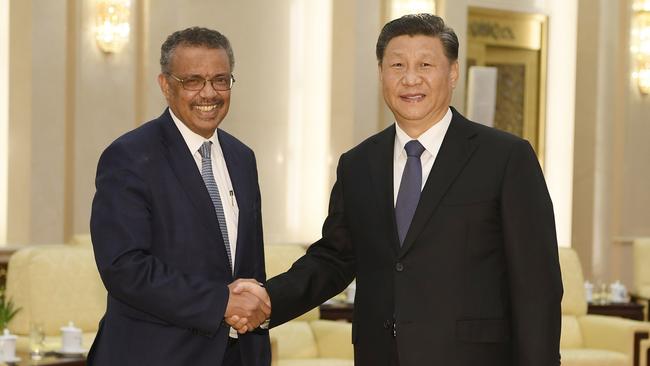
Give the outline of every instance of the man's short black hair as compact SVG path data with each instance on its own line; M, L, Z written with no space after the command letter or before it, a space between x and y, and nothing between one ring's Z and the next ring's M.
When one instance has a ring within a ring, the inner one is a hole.
M376 46L376 54L378 62L380 65L383 59L386 47L390 40L396 37L404 35L414 36L417 35L425 35L439 38L443 46L445 55L450 62L455 62L458 58L458 50L459 44L458 39L453 29L445 25L442 18L432 14L423 13L421 14L414 14L406 15L391 21L384 25L378 38Z
M160 64L162 73L170 73L171 61L174 51L179 46L190 46L205 47L211 49L224 49L228 55L231 72L233 70L235 61L233 51L229 41L226 36L215 30L199 27L191 27L173 33L168 37L161 47L161 51Z

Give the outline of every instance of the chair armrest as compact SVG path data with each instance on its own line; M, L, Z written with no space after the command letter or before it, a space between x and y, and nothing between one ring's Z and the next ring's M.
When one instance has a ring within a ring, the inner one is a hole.
M352 327L351 323L339 321L323 320L310 321L310 325L314 334L319 352L320 358L333 358L354 360L354 356L352 342Z
M631 292L633 293L630 293L631 300L634 301L640 300L645 301L645 302L650 301L650 298L637 293Z
M277 338L271 335L270 337L271 355L271 366L276 366L278 365L277 342Z
M640 349L639 366L650 366L650 339L645 339L640 341L639 347Z
M630 359L638 362L640 342L650 334L650 323L609 316L592 315L578 317L584 342L585 348L605 349L620 352L626 354Z

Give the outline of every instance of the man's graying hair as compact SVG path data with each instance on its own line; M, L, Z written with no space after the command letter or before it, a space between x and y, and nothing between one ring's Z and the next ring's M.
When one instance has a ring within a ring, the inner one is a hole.
M171 61L175 49L179 46L186 46L205 47L211 49L224 49L228 55L231 72L234 68L235 61L232 48L229 41L226 36L215 30L199 27L193 27L178 31L171 34L161 46L161 51L160 64L162 73L170 73Z
M441 40L444 50L445 55L450 62L455 62L458 58L458 53L459 43L456 35L452 28L446 26L442 18L431 14L424 13L416 14L406 15L391 21L384 25L378 38L376 46L376 55L379 65L383 59L386 47L391 39L399 36L406 35L412 36L421 35L436 37Z

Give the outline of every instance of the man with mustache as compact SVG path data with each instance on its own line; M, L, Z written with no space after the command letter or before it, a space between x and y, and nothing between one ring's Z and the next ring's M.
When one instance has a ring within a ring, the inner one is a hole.
M376 53L384 99L397 122L340 156L336 181L331 194L328 216L323 226L323 236L287 272L269 280L263 288L247 281L234 290L249 290L272 302L271 326L279 325L318 305L343 290L355 276L357 282L352 330L356 366L417 366L428 365L455 366L559 366L559 351L562 287L552 205L540 166L528 141L469 121L449 105L459 75L457 35L439 17L429 14L407 15L386 24L378 37Z
M267 330L258 329L254 332L238 335L224 319L245 319L249 327L256 328L269 316L269 306L250 293L234 294L231 290L233 279L241 277L252 278L263 283L265 279L260 197L254 153L236 138L218 128L228 112L233 82L234 55L228 39L216 30L194 27L172 33L161 47L159 84L169 106L159 117L118 138L103 153L98 164L91 220L91 234L97 265L108 294L107 309L88 357L88 365L103 366L188 366L270 366L270 345Z

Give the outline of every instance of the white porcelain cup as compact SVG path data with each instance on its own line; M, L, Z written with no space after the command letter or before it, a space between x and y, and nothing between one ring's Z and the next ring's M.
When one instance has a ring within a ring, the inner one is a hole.
M617 280L616 282L611 284L610 287L611 298L612 302L619 303L626 302L627 300L627 290L625 286L621 282Z
M593 300L593 295L594 285L588 281L585 281L584 287L585 291L585 295L587 303L588 302L592 302L594 299Z
M62 352L80 352L82 349L82 333L81 329L75 327L72 321L65 327L61 327L62 341Z
M16 352L16 344L17 336L10 334L8 329L5 329L3 334L0 337L0 361L14 361L16 358L15 350Z

